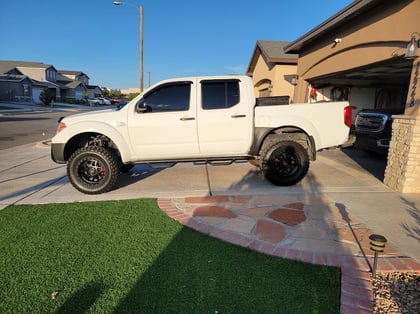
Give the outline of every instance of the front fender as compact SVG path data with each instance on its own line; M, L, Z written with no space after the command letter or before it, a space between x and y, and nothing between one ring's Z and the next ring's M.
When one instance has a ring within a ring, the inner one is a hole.
M52 147L61 147L63 151L67 149L67 145L72 142L73 139L84 134L101 134L109 138L117 148L121 156L122 162L128 162L131 156L131 152L126 140L128 137L126 124L121 122L114 126L103 122L82 121L70 125L63 129L52 138Z

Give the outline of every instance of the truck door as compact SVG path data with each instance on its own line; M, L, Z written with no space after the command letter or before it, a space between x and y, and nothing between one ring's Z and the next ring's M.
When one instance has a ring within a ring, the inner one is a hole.
M253 105L247 93L244 89L247 85L242 85L239 79L228 79L204 80L201 81L201 87L198 92L198 104L197 112L199 145L201 154L214 156L239 155L246 154L251 144L252 138Z
M138 160L150 160L163 159L184 158L196 156L199 152L197 134L197 125L195 101L189 101L196 98L196 89L192 81L181 82L177 81L163 84L158 86L146 94L138 101L135 112L128 113L128 129L133 151Z

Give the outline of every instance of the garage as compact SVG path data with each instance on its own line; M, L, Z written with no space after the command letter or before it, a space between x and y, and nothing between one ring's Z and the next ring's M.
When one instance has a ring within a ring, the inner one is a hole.
M409 85L413 60L407 60L403 58L399 58L366 66L339 73L334 73L311 79L310 84L318 89L322 89L326 87L330 87L330 98L336 100L340 100L348 96L348 100L352 102L354 96L354 105L357 109L368 108L379 108L402 107L401 113L403 113ZM364 101L364 105L359 103Z
M383 62L381 62L346 71L333 73L314 78L308 80L311 87L315 88L318 94L317 101L324 101L335 100L333 101L348 100L353 109L353 119L360 110L377 108L380 109L396 109L400 115L404 113L413 63L413 60L408 60L400 57Z

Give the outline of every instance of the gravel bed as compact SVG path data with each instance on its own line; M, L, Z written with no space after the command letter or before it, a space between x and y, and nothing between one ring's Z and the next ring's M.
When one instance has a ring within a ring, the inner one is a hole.
M385 313L389 314L400 313L407 313L411 314L420 313L420 274L412 273L407 273L394 272L390 273L383 273L376 274L376 277L372 279L372 284L374 300L374 314L381 314Z

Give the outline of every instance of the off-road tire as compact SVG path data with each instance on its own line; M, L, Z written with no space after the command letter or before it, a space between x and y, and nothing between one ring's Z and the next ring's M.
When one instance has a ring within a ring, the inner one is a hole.
M300 144L294 141L279 139L270 139L263 147L261 153L261 169L265 178L274 185L283 186L289 186L297 183L304 178L308 171L309 167L309 158L307 150Z
M120 171L118 158L113 151L103 147L97 146L88 146L76 150L70 157L67 164L67 171L69 179L73 186L78 190L86 194L98 194L110 191L116 183Z

